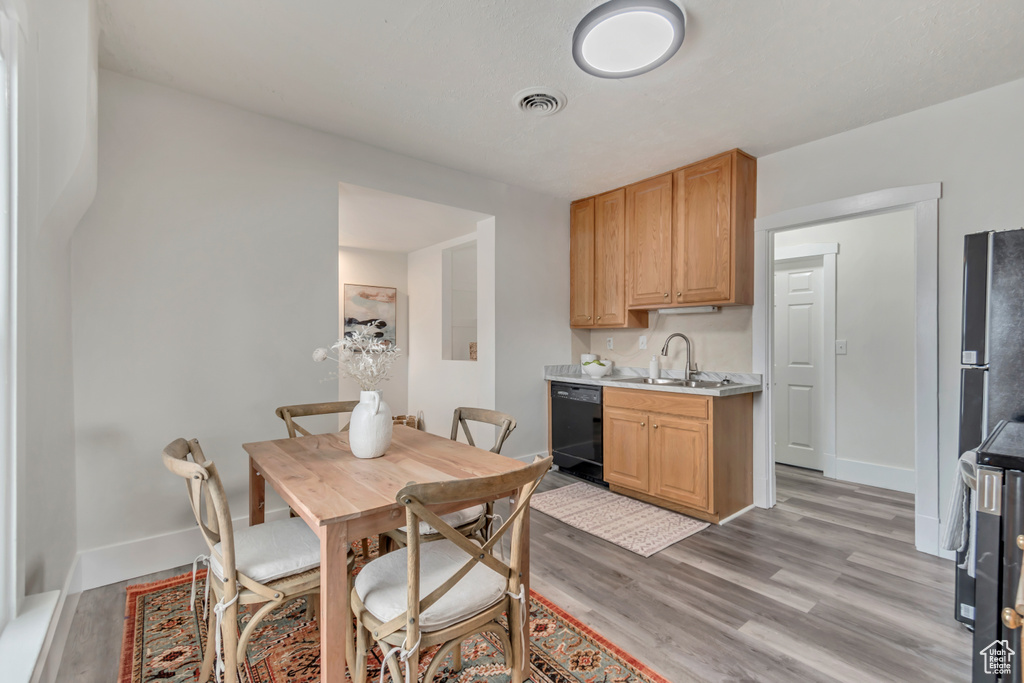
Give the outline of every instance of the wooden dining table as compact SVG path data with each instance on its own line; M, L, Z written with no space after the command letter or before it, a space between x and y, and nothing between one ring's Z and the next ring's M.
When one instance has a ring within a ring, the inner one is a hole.
M321 560L321 585L319 622L321 642L321 682L340 683L346 674L346 623L351 624L347 554L351 543L406 525L405 508L397 502L396 495L406 484L465 479L501 474L521 469L524 462L404 426L395 426L392 444L383 456L373 459L358 459L350 451L347 432L247 443L242 446L250 457L249 499L249 525L264 523L265 487L267 482L320 538ZM529 596L529 509L523 511L525 547L522 582ZM433 508L439 515L483 500ZM510 491L497 497L518 500L520 491ZM529 643L529 619L522 627L524 642ZM523 680L529 677L529 657L524 658Z

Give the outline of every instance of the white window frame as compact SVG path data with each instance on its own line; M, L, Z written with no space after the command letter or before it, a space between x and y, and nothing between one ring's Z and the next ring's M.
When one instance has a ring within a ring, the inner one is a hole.
M0 633L17 616L20 605L17 552L17 432L16 412L17 398L17 249L17 138L16 133L17 92L16 65L17 23L7 1L0 1Z

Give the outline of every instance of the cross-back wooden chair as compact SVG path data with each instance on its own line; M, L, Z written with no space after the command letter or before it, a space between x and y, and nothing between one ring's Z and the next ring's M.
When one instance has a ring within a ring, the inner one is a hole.
M516 419L510 415L494 410L464 407L459 407L454 410L451 434L451 440L457 440L461 424L469 445L476 446L467 421L491 424L499 428L494 445L489 450L494 453L500 453L502 446L516 426ZM446 523L457 528L467 537L478 536L485 540L493 515L493 501L483 505L477 505L442 516ZM407 543L407 526L386 533L385 537L396 547L405 547ZM420 528L421 541L426 542L437 540L443 537L427 523L423 523Z
M311 436L310 432L295 421L295 418L331 414L338 414L351 413L358 404L358 401L341 401L333 402L294 405L278 407L275 412L285 423L287 428L289 437L294 438L300 435ZM350 425L346 424L340 431L348 431Z
M162 460L167 469L186 480L189 502L210 554L196 559L209 565L206 581L209 634L214 640L213 648L208 641L197 683L205 683L216 669L224 668L224 680L229 683L238 681L238 667L244 660L246 646L257 625L274 609L298 597L307 596L309 600L320 592L320 546L318 536L299 518L270 522L234 531L226 494L214 461L206 459L197 440L178 438L163 449ZM265 603L252 616L240 635L238 629L238 606ZM311 601L307 610L307 617L314 616L316 603ZM349 550L349 571L354 565L354 554ZM193 608L195 596L195 564L193 574Z
M499 454L504 442L516 427L516 419L508 414L493 410L467 407L459 407L454 411L451 435L451 440L457 440L460 425L470 446L475 446L471 431L468 422L476 422L490 424L500 428L498 432L494 446L488 450Z
M351 413L360 401L342 401L336 402L305 404L278 407L274 413L285 422L289 438L295 438L299 436L312 436L313 434L296 422L294 418L332 414L338 414ZM361 549L364 559L369 559L369 539L361 539ZM344 432L349 430L349 424L347 424L339 431Z
M368 562L354 582L350 601L357 620L356 656L352 678L358 683L366 682L368 655L375 641L382 651L394 681L408 680L409 666L418 667L419 650L441 644L424 675L423 683L431 683L446 655L452 652L455 670L461 669L461 643L472 634L492 632L499 638L515 683L522 683L521 669L529 650L522 629L529 614L529 598L521 581L527 540L524 531L524 512L528 510L531 497L552 464L550 455L511 473L465 480L406 485L395 498L406 509L407 528L417 530L421 521L429 523L445 540L423 544L419 533L410 533L408 546ZM495 497L518 490L508 519L484 543L468 538L431 511L430 507ZM511 534L510 560L507 564L491 553L509 530ZM501 613L507 613L510 634L500 624ZM407 668L404 680L397 656Z

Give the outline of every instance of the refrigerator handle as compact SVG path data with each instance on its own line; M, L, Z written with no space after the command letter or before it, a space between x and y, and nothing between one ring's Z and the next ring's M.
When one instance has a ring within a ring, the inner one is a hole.
M990 232L965 235L964 259L961 362L965 365L984 365L989 362L986 356L988 317L988 295L990 272Z

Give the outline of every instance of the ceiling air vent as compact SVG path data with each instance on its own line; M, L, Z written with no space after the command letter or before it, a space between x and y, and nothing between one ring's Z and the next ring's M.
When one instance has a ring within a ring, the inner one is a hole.
M549 88L528 88L517 93L514 99L515 105L522 111L538 116L549 116L564 108L566 101L566 96L559 91Z

